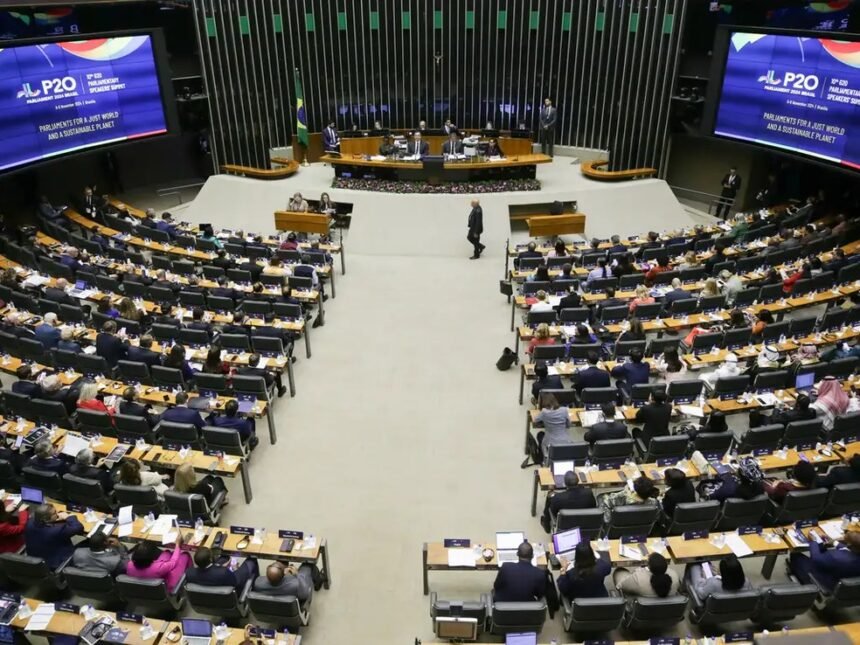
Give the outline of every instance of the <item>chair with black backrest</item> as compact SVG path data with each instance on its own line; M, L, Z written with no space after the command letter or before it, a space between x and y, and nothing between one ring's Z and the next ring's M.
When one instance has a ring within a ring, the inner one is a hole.
M701 432L697 433L693 441L692 448L693 452L698 451L705 455L716 455L714 454L724 455L730 450L733 438L733 435L728 432L719 432L713 433Z
M25 360L29 360L38 363L43 363L47 362L47 353L45 348L40 341L31 338L23 337L18 337L18 353L21 358Z
M567 308L559 310L559 320L566 323L573 323L586 322L590 319L591 311L586 307L580 307L576 308Z
M841 330L847 323L849 311L837 307L833 307L826 311L822 317L818 327L820 331L824 332Z
M208 308L222 314L231 313L236 309L236 304L232 298L207 295L207 303Z
M625 461L633 456L634 443L633 439L609 439L595 442L592 448L592 462L596 464L605 463L619 463Z
M114 500L105 491L100 481L79 477L68 473L62 476L63 484L67 499L71 502L89 507L108 513L112 512L117 508Z
M187 446L195 450L202 450L205 445L196 428L193 424L179 423L167 421L161 421L155 429L160 445L165 446L170 445Z
M203 520L206 525L217 526L219 522L222 510L225 504L227 494L226 490L219 491L210 504L204 495L183 493L169 490L164 493L165 508L167 513L177 515L181 519L194 523L199 518Z
M116 604L118 600L115 582L112 573L101 569L90 568L83 569L72 566L68 566L63 569L63 575L71 593L78 597L90 599L111 605Z
M806 337L812 333L816 326L818 319L816 316L806 316L801 318L795 318L790 321L790 335L796 339L801 339Z
M767 495L763 494L747 500L739 498L729 498L725 500L714 523L714 531L732 531L742 526L752 526L761 524L762 519L769 508L769 499Z
M683 285L684 284L692 284L706 279L706 271L705 267L694 267L696 268L682 269L679 277Z
M23 394L13 392L10 390L3 390L3 402L7 417L20 417L34 422L37 418L32 406L30 397Z
M114 414L114 420L116 427L116 432L121 441L133 443L140 439L149 444L153 444L156 442L155 433L147 419L143 417L134 416L122 414Z
M0 332L0 351L5 354L13 356L19 356L19 346L18 339L15 335L5 332Z
M831 360L826 364L825 375L834 377L841 380L846 379L856 372L860 363L860 357L854 356Z
M767 585L760 588L762 599L757 611L753 616L753 620L756 624L772 628L791 620L812 609L819 595L819 587L814 584L783 584L779 585Z
M660 514L660 506L647 504L649 505L625 505L612 508L608 521L605 526L604 535L611 539L616 539L622 536L646 536L650 534Z
M601 343L589 343L581 344L577 343L570 346L569 356L571 361L577 364L583 364L587 362L590 353L595 352L600 354L601 347Z
M58 472L54 471L43 470L32 466L24 466L22 469L22 481L23 485L44 491L45 496L64 501L66 497L61 476Z
M487 626L488 613L491 602L490 594L482 594L479 601L439 600L435 591L430 593L430 615L435 629L436 618L448 618L453 617L469 619L477 622L479 636L484 632ZM257 613L254 607L253 596L258 595L253 591L250 597L251 610L256 618Z
M170 258L164 255L152 254L151 261L153 268L166 271L170 271L172 267L172 262ZM153 229L147 228L144 235L141 235L145 240L148 235L157 241L164 241L169 242L170 240L169 236L164 232L157 229ZM160 236L162 240L155 239ZM163 233L165 236L158 235ZM140 229L138 229L138 233L140 234ZM165 241L164 237L168 238Z
M552 324L556 322L557 316L556 311L541 311L539 312L528 312L526 319L526 324L530 326L535 326L542 323Z
M159 303L163 303L164 302L176 305L178 298L176 294L171 288L156 286L150 286L147 290L147 298L152 301Z
M539 601L517 602L493 602L491 606L490 623L490 633L497 635L503 635L511 633L540 633L546 620L547 607L544 599Z
M686 532L692 531L709 530L714 524L720 511L721 506L718 500L676 504L672 518L666 518L666 535L681 535Z
M244 334L223 334L218 338L222 348L229 353L234 353L251 352L251 347L250 340L248 336Z
M116 437L116 432L113 421L112 416L104 412L82 408L78 408L76 415L77 421L81 432L112 437Z
M203 265L202 268L203 277L209 280L216 281L221 277L226 275L225 270L221 267L214 266L210 265Z
M689 613L690 620L695 624L704 626L705 629L716 628L726 623L750 620L757 612L761 599L760 592L755 590L728 593L720 592L708 596L701 605L695 605Z
M163 509L163 505L159 499L155 489L150 486L140 486L120 484L115 484L114 491L119 506L132 506L135 515L144 516L151 512L157 516Z
M208 331L201 329L190 329L184 328L180 330L180 342L184 345L195 348L198 348L206 346L210 343L210 337Z
M38 301L39 313L43 316L48 313L55 313L59 318L60 310L60 306L58 302L51 300L49 300L41 297Z
M32 399L31 402L33 410L37 417L39 423L48 426L54 425L66 429L72 429L77 428L77 424L71 419L65 406L62 402L42 399Z
M635 315L641 322L649 321L659 317L663 307L663 302L653 302L655 303L639 304L635 310Z
M766 325L761 335L762 342L767 343L778 341L782 335L788 336L790 329L790 321L782 321L780 322L776 322Z
M147 614L156 614L160 612L175 612L181 609L186 601L183 592L185 581L184 575L172 591L168 589L164 580L159 578L139 578L121 574L116 577L116 587L120 598L128 604L130 609L144 610Z
M770 499L770 507L768 515L773 525L784 525L796 522L801 520L816 519L820 516L827 502L829 491L823 488L816 488L812 489L794 490L788 492L780 504Z
M786 389L789 385L791 377L789 371L785 370L758 372L752 386L752 390L757 393L764 393L771 392L778 389Z
M234 375L232 379L232 385L234 393L240 398L251 395L255 396L258 401L266 401L266 408L267 420L270 430L274 425L273 407L272 403L274 399L276 385L274 381L271 386L267 386L265 379L261 376L250 376Z
M91 355L81 353L76 355L77 371L81 372L88 378L94 378L98 376L111 377L112 371L104 358L95 354Z
M181 369L177 368L166 367L159 365L153 365L150 370L151 375L154 383L157 387L170 388L170 389L179 388L186 391L187 386Z
M740 439L737 451L741 454L751 453L758 450L768 450L772 452L777 449L781 442L785 432L784 427L780 424L771 424L754 428L750 428L744 433Z
M206 298L205 293L188 291L180 291L178 295L179 303L186 307L206 307Z
M0 459L0 488L7 490L17 490L19 487L19 481L13 464L5 459Z
M251 591L247 595L248 607L256 622L273 625L279 628L287 628L298 632L300 628L308 625L310 618L310 608L312 599L302 603L294 596L289 595L281 596ZM485 628L487 611L485 602L478 603L483 616L478 622L478 634L483 633ZM461 604L462 616L467 617L472 614L472 603ZM435 592L431 595L435 596Z
M54 349L52 352L54 368L59 371L71 370L75 370L77 366L77 353L69 350Z
M566 348L564 344L555 344L551 345L538 345L534 347L532 355L533 361L550 361L563 360L566 356Z
M66 589L66 581L62 574L63 568L69 564L70 558L63 563L55 570L50 569L44 559L26 555L22 553L0 553L0 571L5 579L11 581L25 589L37 588L41 589L62 590Z
M741 290L736 294L733 306L738 307L738 308L751 306L755 301L759 299L760 293L760 287L749 287Z
M599 508L592 509L562 509L556 514L551 516L553 532L559 532L574 528L579 528L582 539L593 540L597 539L602 531L603 527L603 510Z
M195 274L195 265L193 262L183 261L173 261L171 267L173 272L180 275L187 276L191 276Z
M654 279L654 285L669 285L676 278L680 279L680 272L676 270L671 270L658 273ZM637 316L638 314L638 306L637 308Z
M722 346L723 341L723 332L706 332L698 335L694 337L690 349L691 353L698 354L710 352L713 348Z
M209 392L223 396L232 396L232 391L227 376L220 374L211 374L199 372L195 376L195 383L199 392L208 394Z
M185 595L191 608L195 613L222 619L241 619L247 616L248 612L247 597L253 583L253 579L249 579L243 587L238 590L232 586L214 586L186 583L185 588Z
M250 339L253 351L264 357L271 358L279 358L286 359L285 365L291 397L295 397L296 391L292 357L294 348L294 344L290 341L285 348L281 338L272 336L258 336L252 335Z
M635 632L662 633L667 629L685 620L688 599L684 594L665 597L634 597L627 605L623 622L625 628Z
M860 436L860 411L853 411L837 416L834 420L833 427L829 435L831 441L847 440L848 438Z
M650 340L647 349L646 356L655 357L663 354L668 349L675 349L677 350L680 344L680 338L663 337L659 339L655 338Z
M646 447L641 439L636 440L637 449L642 457L644 463L652 463L662 459L673 459L680 460L684 458L687 452L689 441L687 434L678 434L669 436L656 436L651 438L649 443Z
M788 447L792 447L814 445L818 441L820 436L823 431L823 424L821 419L812 419L810 420L794 421L787 424L782 440L782 445Z
M604 307L600 309L600 322L605 325L621 322L629 317L629 307L626 305L619 305L621 306Z
M248 271L232 268L226 271L228 279L239 284L252 284L252 274Z
M616 630L621 624L625 610L625 599L621 597L591 598L579 598L572 600L561 594L563 624L565 631L577 634L600 634Z
M836 517L853 514L860 508L860 483L846 483L834 485L830 492L825 507L820 515L825 518Z
M211 426L204 426L202 430L202 438L209 450L219 450L227 454L233 455L248 459L250 455L250 450L248 445L249 439L244 441L238 431L234 428L230 428Z
M261 274L259 277L260 282L265 286L270 287L281 288L285 285L286 281L286 277L281 275L277 275Z
M640 272L632 274L624 275L620 277L618 287L622 290L634 290L639 285L645 283L645 274Z
M633 349L638 349L644 354L646 347L646 340L632 340L630 341L618 341L615 343L614 350L615 354L613 358L617 361L629 356Z
M583 406L588 409L599 409L605 403L615 403L618 395L618 389L611 387L605 387L601 388L584 388L580 393L580 400Z
M698 301L693 297L673 301L669 309L669 312L672 317L676 318L692 314L698 310Z
M748 390L750 378L746 375L740 376L719 377L714 384L713 393L714 397L722 400L735 399Z
M246 299L242 302L241 309L247 315L255 317L264 317L272 313L272 304L267 301L258 301Z

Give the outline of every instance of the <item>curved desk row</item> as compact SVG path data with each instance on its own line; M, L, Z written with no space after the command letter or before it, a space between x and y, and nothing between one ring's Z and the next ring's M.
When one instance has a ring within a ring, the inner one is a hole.
M619 181L640 178L650 177L656 175L657 170L653 168L637 168L624 170L612 171L605 169L604 166L608 166L609 160L590 160L582 163L580 167L582 175L588 178L603 181Z

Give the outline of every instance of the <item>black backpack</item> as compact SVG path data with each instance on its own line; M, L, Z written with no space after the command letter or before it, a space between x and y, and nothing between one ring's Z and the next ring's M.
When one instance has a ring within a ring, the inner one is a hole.
M518 357L516 353L508 347L505 347L501 356L497 361L496 364L497 369L501 371L507 371L513 364L518 363Z

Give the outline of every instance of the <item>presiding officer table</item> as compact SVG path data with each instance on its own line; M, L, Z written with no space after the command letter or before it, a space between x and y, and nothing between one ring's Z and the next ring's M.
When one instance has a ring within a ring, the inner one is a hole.
M541 154L523 154L493 160L480 160L476 157L441 163L430 160L399 160L387 158L377 160L360 155L345 155L341 156L325 155L320 160L333 165L337 178L396 180L394 181L426 181L443 183L452 182L515 179L535 179L537 164L549 163L553 160L549 156Z

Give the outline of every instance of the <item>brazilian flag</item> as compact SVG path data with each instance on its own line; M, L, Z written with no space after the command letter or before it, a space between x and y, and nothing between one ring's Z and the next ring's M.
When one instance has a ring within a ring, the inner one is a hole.
M295 76L296 112L297 119L296 128L296 135L299 142L308 147L308 133L306 112L304 107L302 87L298 69L295 69Z

